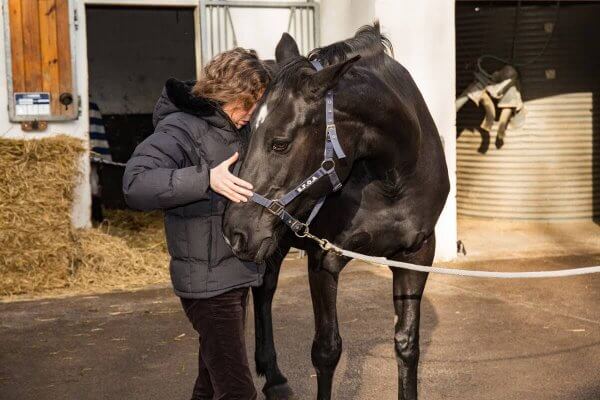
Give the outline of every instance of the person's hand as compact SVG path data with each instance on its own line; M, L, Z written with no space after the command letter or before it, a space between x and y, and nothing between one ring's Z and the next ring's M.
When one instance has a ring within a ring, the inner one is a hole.
M237 203L241 202L247 202L247 197L252 196L252 190L253 186L249 183L235 176L229 171L229 167L236 162L239 157L238 151L235 154L210 170L210 186L212 190L226 197L230 200Z

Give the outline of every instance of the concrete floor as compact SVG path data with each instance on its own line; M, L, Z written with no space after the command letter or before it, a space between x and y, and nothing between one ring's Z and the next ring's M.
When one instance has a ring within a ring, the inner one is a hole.
M589 220L565 221L515 221L498 219L494 220L462 217L458 221L458 237L465 245L467 252L468 260L505 259L538 257L563 256L600 253L600 224Z
M600 279L599 275L556 280L503 281L430 276L422 306L420 383L420 399L502 400L511 399L542 400L600 400ZM141 291L0 304L0 399L187 399L195 377L197 350L196 337L169 288L155 288ZM339 302L341 333L344 340L344 352L336 374L334 399L396 399L396 366L392 349L393 311L391 300L391 275L387 269L352 262L342 274ZM274 307L275 331L280 363L299 399L315 398L316 381L310 358L313 324L304 260L286 261ZM505 240L500 234L463 236L469 255L452 264L460 267L507 270L552 269L600 264L600 246L582 249L568 256L551 253L552 244L539 247L524 258L509 258L511 251L493 243L520 243L518 229ZM253 330L251 326L248 332L249 353L253 352ZM485 259L484 254L488 249L495 259ZM537 243L534 235L527 235L531 244ZM257 387L262 387L262 379L256 378ZM589 226L592 236L599 233ZM477 246L487 245L485 252Z

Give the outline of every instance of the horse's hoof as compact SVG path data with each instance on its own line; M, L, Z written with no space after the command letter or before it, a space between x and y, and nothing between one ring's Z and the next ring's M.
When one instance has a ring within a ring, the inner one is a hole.
M268 388L264 388L263 391L267 400L292 400L296 399L293 392L288 383L285 383L273 386Z

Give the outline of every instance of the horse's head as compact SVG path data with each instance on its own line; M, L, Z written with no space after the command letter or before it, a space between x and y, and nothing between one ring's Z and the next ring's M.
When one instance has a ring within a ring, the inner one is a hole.
M336 87L342 77L359 57L355 57L343 62L316 71L308 59L300 55L295 40L285 33L276 48L276 59L279 69L271 84L265 93L251 121L252 133L248 149L240 171L240 177L253 184L255 192L271 199L278 199L294 188L322 165L325 142L325 95L327 91ZM241 258L261 262L275 250L279 241L287 228L279 218L251 201L247 203L232 203L228 208L224 218L224 232L235 254ZM286 206L286 210L295 217L304 220L319 197L331 191L330 179L321 179L301 193L299 197ZM339 139L347 158L342 161L335 159L335 169L342 182L349 173L354 153L353 138L343 135L345 124L352 123L336 112Z

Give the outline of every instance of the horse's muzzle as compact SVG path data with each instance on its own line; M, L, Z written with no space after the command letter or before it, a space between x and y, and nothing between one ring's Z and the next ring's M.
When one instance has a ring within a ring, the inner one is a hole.
M224 237L225 241L230 247L234 255L241 260L252 261L258 263L262 263L266 257L267 257L272 253L272 249L271 249L273 242L271 237L267 237L263 239L255 246L250 247L246 232L237 229L232 232L230 240L225 234Z

